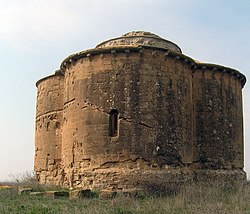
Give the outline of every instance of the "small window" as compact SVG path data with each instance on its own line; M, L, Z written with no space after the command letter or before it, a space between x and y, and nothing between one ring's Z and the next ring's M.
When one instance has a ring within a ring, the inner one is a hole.
M109 134L111 137L115 137L118 136L118 124L119 114L117 110L113 109L114 110L111 110L109 118Z

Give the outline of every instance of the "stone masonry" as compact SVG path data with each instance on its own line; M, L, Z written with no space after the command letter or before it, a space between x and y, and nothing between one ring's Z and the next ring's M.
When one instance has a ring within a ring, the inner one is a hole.
M94 48L71 55L62 62L60 69L52 75L37 81L37 95L35 145L35 169L38 180L41 184L50 184L78 188L123 190L136 188L145 189L155 184L160 185L182 183L191 180L208 180L218 179L236 181L243 181L247 178L244 171L243 148L243 132L242 89L246 81L245 76L236 70L219 65L198 62L183 54L177 45L152 33L139 31L128 33L120 37L103 42Z

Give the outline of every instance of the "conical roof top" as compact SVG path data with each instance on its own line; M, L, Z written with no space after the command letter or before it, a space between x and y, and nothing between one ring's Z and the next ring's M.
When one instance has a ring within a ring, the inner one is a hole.
M181 49L174 43L170 41L164 39L157 35L150 32L140 31L133 31L123 35L120 37L111 39L103 42L97 45L96 48L112 47L123 46L148 46L153 47L166 49L174 52L181 53Z

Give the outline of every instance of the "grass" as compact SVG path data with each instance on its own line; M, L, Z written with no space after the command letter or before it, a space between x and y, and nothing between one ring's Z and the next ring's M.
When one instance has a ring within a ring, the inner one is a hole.
M237 189L224 189L220 187L199 186L192 184L185 187L177 194L166 196L146 196L143 198L133 198L120 195L113 199L101 199L97 198L72 200L66 198L58 199L53 199L42 196L18 195L16 187L9 189L0 189L0 213L3 214L19 213L38 214L50 214L54 213L59 214L75 213L76 214L107 214L150 214L154 213L175 214L194 214L198 213L209 214L250 214L250 184L246 184L244 187Z
M158 192L159 188L157 185L151 186L154 193L158 193L153 195L145 194L138 198L126 197L123 195L119 195L113 199L101 199L97 198L85 199L79 199L71 200L67 198L53 199L44 196L18 195L18 186L25 186L32 187L35 191L55 190L59 190L58 187L45 187L37 184L33 173L27 173L17 177L12 175L12 182L0 183L0 214L54 214L52 213L59 214L113 214L164 214L219 214L250 214L250 182L236 190L231 187L223 188L222 185L206 185L188 184L183 187L176 194L174 191L167 195L162 195ZM12 188L5 189L4 186L6 187L11 186Z

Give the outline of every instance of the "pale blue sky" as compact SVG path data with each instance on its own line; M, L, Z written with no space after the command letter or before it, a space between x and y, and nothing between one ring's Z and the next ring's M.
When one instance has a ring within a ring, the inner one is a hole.
M93 47L102 41L110 38L117 37L127 32L135 30L143 30L152 32L179 45L184 54L200 61L220 64L237 69L247 76L250 76L250 62L249 58L250 50L250 0L244 0L106 0L0 0L0 98L1 102L0 109L0 180L8 179L9 175L33 170L34 142L34 127L36 92L35 82L42 77L52 74L59 66L63 59L73 53ZM244 98L245 138L245 169L250 175L250 111L250 84L247 84L243 90Z

